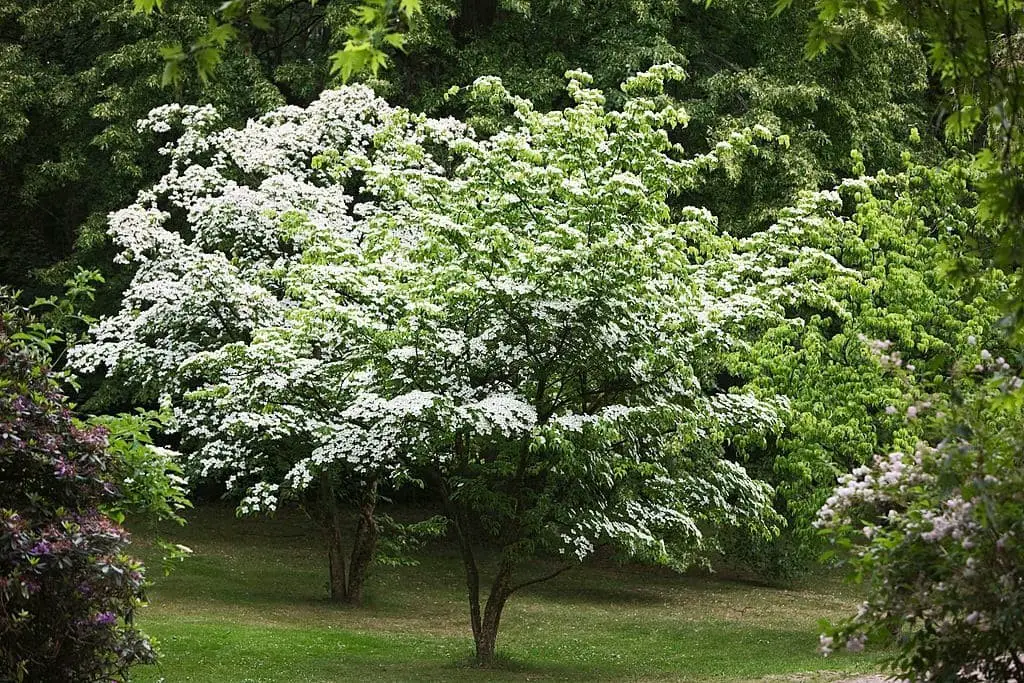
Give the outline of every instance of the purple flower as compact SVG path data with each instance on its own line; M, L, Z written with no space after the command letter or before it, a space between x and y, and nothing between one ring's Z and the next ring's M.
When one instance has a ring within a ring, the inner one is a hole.
M98 625L109 625L114 623L117 618L113 612L109 611L97 613L93 618L93 622Z
M39 556L46 555L52 552L53 548L52 544L46 540L42 540L38 542L29 550L29 554Z
M62 456L56 462L54 471L56 476L61 479L68 478L74 476L75 470L74 465L70 463Z

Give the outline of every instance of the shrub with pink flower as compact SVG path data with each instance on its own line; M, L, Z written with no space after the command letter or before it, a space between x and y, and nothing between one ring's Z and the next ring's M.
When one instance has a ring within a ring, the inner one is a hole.
M897 677L917 681L1024 680L1024 407L1023 383L1007 361L983 350L949 381L960 387L941 409L924 400L908 419L925 419L928 438L911 453L891 453L841 478L838 488L818 514L818 523L853 576L868 585L867 599L856 615L834 626L821 639L821 650L827 653L842 646L859 652L866 642L896 642L889 663Z

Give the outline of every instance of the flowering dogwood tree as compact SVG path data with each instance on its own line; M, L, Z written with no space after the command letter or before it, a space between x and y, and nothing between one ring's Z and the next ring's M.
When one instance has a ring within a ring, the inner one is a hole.
M94 342L74 348L73 359L81 367L103 365L155 398L175 404L192 475L224 479L229 489L247 491L240 510L274 509L284 474L323 443L325 431L351 401L346 376L356 366L348 360L348 330L342 318L332 324L333 308L304 300L317 281L304 282L317 259L336 260L337 279L351 278L352 292L371 296L355 258L371 204L355 202L337 168L330 174L315 167L313 160L328 151L349 153L363 167L371 162L373 136L389 125L400 127L399 116L364 88L348 88L326 94L308 109L281 108L240 130L219 130L217 112L211 108L169 106L155 111L140 126L162 135L180 124L185 132L163 149L171 159L168 174L133 205L111 216L111 234L123 249L120 258L136 266L136 274L124 298L123 311L94 327ZM322 524L329 548L331 595L338 600L356 601L376 542L375 476L354 476L350 463L321 468L316 485L307 496L305 485L289 489L314 504L311 509ZM345 556L346 520L338 501L346 496L362 503L351 555Z
M351 425L323 452L334 459L352 457L351 444L389 444L414 474L437 484L462 551L477 659L484 664L493 658L502 609L514 591L551 577L591 555L597 545L613 545L630 557L681 568L713 547L718 526L748 525L767 533L772 514L767 487L751 480L740 466L721 458L721 444L728 435L764 430L778 421L774 408L747 395L716 393L712 380L726 347L742 342L725 332L732 324L762 312L763 302L711 296L700 263L721 248L713 217L699 209L670 210L669 199L736 150L728 144L707 157L684 159L665 132L686 118L662 93L664 78L680 77L678 70L666 66L639 75L622 85L628 99L622 111L605 111L602 92L586 88L588 75L570 72L569 91L575 107L540 114L492 80L479 81L469 95L511 108L516 127L485 140L460 139L451 147L462 163L444 175L417 169L381 175L374 181L390 212L379 216L384 234L417 235L391 262L386 285L389 324L372 342L377 347L358 409L368 422L353 434ZM565 561L550 572L523 576L523 560L542 553L559 555ZM498 551L489 589L481 591L480 552L484 546Z
M709 169L733 163L764 131L742 133L705 155L687 159L668 134L686 118L663 94L664 80L682 75L667 65L639 75L622 85L628 99L620 111L608 111L585 73L569 73L572 108L545 114L509 94L496 79L480 79L466 95L507 109L514 126L484 140L456 121L431 119L391 107L360 86L329 92L307 109L280 109L241 130L217 130L212 109L164 109L144 125L167 131L169 115L185 124L185 134L168 147L172 170L134 205L112 216L112 234L138 269L121 312L95 328L95 342L78 348L77 362L129 374L175 403L192 470L246 488L242 510L274 510L282 498L316 498L329 546L334 596L357 598L377 540L375 506L379 487L414 481L437 488L462 548L477 658L492 659L503 606L515 591L583 560L600 544L615 545L628 556L682 568L715 547L715 529L741 525L771 533L770 490L721 454L725 439L772 429L778 422L776 402L716 391L713 380L725 353L745 343L734 334L748 318L778 314L756 297L713 295L702 261L729 252L712 216L699 208L671 208L670 198L699 183ZM559 554L566 562L548 575L521 578L522 560L538 554ZM482 544L500 549L492 583L482 606L479 555ZM345 528L344 501L359 507L354 531Z

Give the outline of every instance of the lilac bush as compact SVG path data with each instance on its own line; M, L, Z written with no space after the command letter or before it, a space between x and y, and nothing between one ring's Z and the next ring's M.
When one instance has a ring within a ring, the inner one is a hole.
M50 346L58 339L0 291L0 545L0 680L65 681L124 680L129 665L152 661L155 653L146 638L132 624L133 611L143 600L144 567L125 553L130 541L128 532L110 516L123 507L124 494L116 482L125 469L108 445L108 429L77 420L61 388L61 375L49 368Z
M911 452L876 456L873 462L846 475L819 514L818 522L856 578L868 585L867 598L856 615L834 626L821 638L821 648L826 654L839 647L858 652L866 642L895 642L889 663L896 676L916 681L1024 681L1024 500L1024 382L1005 359L983 349L948 380L956 389L946 401L934 396L920 397L906 411L906 419L924 421L931 439L922 442ZM894 357L884 349L883 360Z

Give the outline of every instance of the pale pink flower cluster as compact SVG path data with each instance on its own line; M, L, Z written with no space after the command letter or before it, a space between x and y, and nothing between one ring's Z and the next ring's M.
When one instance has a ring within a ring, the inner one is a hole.
M921 531L920 538L925 541L932 542L942 540L948 536L965 544L964 548L970 548L970 535L977 530L977 525L972 519L973 503L957 495L945 501L944 509L937 513L931 510L927 510L922 513L925 528L930 524L930 528L926 531Z
M923 459L934 450L922 442L912 455L908 455L897 451L884 456L876 455L871 466L862 466L839 478L838 486L820 510L814 525L818 527L829 527L852 522L852 511L865 506L881 507L893 502L896 494L904 492L910 487L931 481L931 476L922 469Z
M894 343L890 340L884 340L870 339L861 333L858 338L868 346L869 351L875 356L883 368L898 368L903 366L904 362L899 351L891 350ZM913 365L909 365L905 368L911 372L915 369Z

